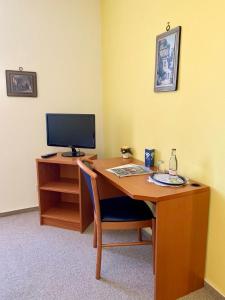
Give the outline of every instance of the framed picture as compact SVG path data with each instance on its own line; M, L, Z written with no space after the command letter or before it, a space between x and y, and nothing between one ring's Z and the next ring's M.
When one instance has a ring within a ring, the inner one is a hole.
M177 90L178 69L179 63L179 50L180 44L181 26L177 27L159 35L156 38L156 50L155 67L155 71L154 92L160 92L173 91Z
M6 71L6 78L7 92L7 96L20 97L37 97L37 81L36 72L19 71L7 70Z

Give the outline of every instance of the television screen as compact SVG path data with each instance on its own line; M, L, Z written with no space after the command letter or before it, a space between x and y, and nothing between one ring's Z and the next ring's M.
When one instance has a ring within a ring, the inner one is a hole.
M49 146L72 147L72 155L71 152L67 153L69 155L62 155L66 156L79 156L75 148L95 148L95 114L58 114L48 113L46 114L47 132L47 145Z

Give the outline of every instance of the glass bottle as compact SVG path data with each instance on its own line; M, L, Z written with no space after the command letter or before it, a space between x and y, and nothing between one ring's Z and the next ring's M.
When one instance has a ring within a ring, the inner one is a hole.
M170 175L175 176L177 175L177 167L178 165L176 155L176 149L172 149L171 152L171 156L169 162L169 173Z

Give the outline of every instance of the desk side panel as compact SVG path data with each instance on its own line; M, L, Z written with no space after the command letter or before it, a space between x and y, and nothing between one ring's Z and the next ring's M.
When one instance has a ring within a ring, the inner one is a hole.
M100 199L105 199L115 197L125 196L126 194L124 193L120 190L111 184L111 182L106 178L102 176L98 176L97 181L98 190Z
M156 205L156 265L155 288L155 300L174 300L191 292L203 287L204 283L205 264L208 221L209 197L209 190L204 192L172 199L165 201L158 202Z

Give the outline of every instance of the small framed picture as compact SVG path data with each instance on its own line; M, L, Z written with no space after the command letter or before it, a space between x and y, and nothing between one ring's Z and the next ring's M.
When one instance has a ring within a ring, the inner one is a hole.
M162 92L173 91L177 90L178 69L179 63L179 52L180 42L181 26L177 27L159 35L156 38L156 48L155 67L155 71L154 92Z
M7 92L7 96L18 97L37 97L37 79L36 72L19 71L7 70L6 71L6 80Z

